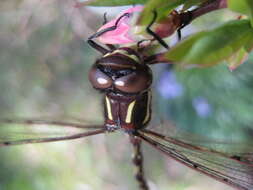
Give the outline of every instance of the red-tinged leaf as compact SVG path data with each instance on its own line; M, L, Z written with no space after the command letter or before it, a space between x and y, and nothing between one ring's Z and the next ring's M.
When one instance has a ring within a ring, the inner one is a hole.
M82 1L80 0L76 2L76 6L78 7L87 6L118 6L131 5L140 4L144 4L148 1L146 0L94 0Z
M235 70L237 67L244 63L244 62L248 57L249 54L248 53L244 48L242 48L239 50L234 54L227 60L228 62L228 66L230 70L231 71Z
M164 55L165 59L176 62L180 62L184 65L189 65L208 66L216 64L222 61L231 56L235 53L241 48L245 46L249 41L252 41L253 35L253 28L251 28L249 20L237 20L228 22L221 26L215 29L208 31L200 32L183 41L175 46Z

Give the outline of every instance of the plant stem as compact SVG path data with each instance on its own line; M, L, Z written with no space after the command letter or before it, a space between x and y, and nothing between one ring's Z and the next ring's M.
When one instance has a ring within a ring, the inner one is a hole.
M215 0L217 1L213 1L207 4L205 4L202 6L192 11L192 19L190 20L193 20L198 17L210 12L221 9L226 8L227 8L227 0Z

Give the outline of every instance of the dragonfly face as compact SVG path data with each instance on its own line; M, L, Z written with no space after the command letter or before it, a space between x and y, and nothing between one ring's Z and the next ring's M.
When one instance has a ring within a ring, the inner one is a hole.
M120 48L109 53L105 54L102 58L98 59L89 72L89 79L93 87L105 93L104 103L105 109L105 126L110 129L117 128L122 128L128 132L134 132L137 128L142 128L147 125L151 117L151 97L150 86L152 82L152 73L150 68L144 63L142 59L136 51L130 48Z

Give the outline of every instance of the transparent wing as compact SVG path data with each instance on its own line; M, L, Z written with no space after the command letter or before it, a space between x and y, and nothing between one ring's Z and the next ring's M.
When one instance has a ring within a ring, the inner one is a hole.
M88 125L82 124L75 122L68 122L56 121L40 119L0 119L0 146L15 145L19 144L36 143L58 141L76 139L88 136L99 134L106 132L106 128L102 125Z
M230 155L229 153L225 153L203 147L190 144L184 142L170 137L161 135L157 133L147 130L140 130L138 133L141 139L167 155L172 158L182 163L187 166L213 178L241 190L249 190L253 189L253 161L252 157L253 153L253 145L251 148L251 152L237 152L238 154L234 155L232 151ZM247 151L250 151L248 148Z
M189 133L184 132L180 132L180 135L175 136L174 138L179 140L179 139L183 142L187 144L190 144L194 146L198 146L202 147L206 149L212 150L223 153L225 155L231 158L250 163L253 163L253 144L252 140L248 139L234 140L224 140L196 135L193 135Z
M166 128L170 128L170 130L168 131L155 130L155 132L162 134L163 134L163 136L173 137L173 139L180 141L184 143L194 145L192 146L202 147L209 150L213 150L219 152L220 152L230 157L233 157L239 159L244 159L245 162L252 162L253 160L253 144L251 136L248 136L248 138L239 139L233 138L225 139L218 137L212 137L208 136L208 133L206 136L189 132L182 130L177 129L168 123L165 124L160 126L167 130ZM154 131L154 129L152 130L150 131Z

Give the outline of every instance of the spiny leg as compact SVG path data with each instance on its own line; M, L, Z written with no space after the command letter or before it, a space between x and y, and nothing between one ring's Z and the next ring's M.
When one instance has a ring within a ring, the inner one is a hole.
M157 17L157 13L154 9L153 14L153 18L149 25L147 26L146 31L147 33L154 37L154 39L158 41L161 45L167 49L169 49L169 47L166 43L161 37L151 30L151 27L154 23Z
M118 18L113 26L106 28L97 32L88 38L89 40L90 38L90 40L98 37L102 35L107 32L112 31L116 29L117 29L117 27L121 19L123 19L125 17L129 17L130 15L130 13L125 13Z
M143 156L141 150L141 139L135 136L131 135L130 134L130 139L131 143L133 146L133 154L132 161L135 167L136 171L135 175L136 181L137 181L139 185L139 189L142 190L149 190L147 183L147 182L144 175L143 160Z
M110 44L104 44L111 50L116 50L116 47L114 45ZM103 16L104 19L103 24L104 25L108 22L107 17L106 18L107 13L105 12Z
M90 39L88 39L87 42L90 46L98 51L104 55L107 53L111 52L110 51L98 44L92 40Z
M100 45L93 41L91 37L89 37L87 41L90 46L98 51L104 55L109 52L110 52L110 51ZM103 25L107 23L107 19L106 15L107 13L105 12L103 16ZM111 49L110 46L109 48Z
M106 11L103 15L103 25L104 25L108 22L107 18L107 14ZM112 50L116 50L116 47L114 45L110 44L106 44L107 47Z
M156 64L160 63L173 64L174 62L166 58L165 54L168 52L163 52L161 53L155 54L144 58L144 63L149 65Z
M115 46L112 44L106 44L106 45L109 49L113 51L117 49L116 46Z
M177 35L178 41L181 41L182 37L181 30L183 28L180 27L177 31Z
M103 15L103 20L104 18L103 22L103 24L104 26L107 22L107 14L106 11Z
M116 49L116 47L114 45L110 44L106 44L107 48L108 46L110 50L107 49L103 47L91 39L88 39L87 42L90 46L98 51L104 55Z
M122 15L116 20L115 25L112 26L99 31L89 37L87 42L88 42L89 45L103 54L105 54L109 52L110 52L110 51L104 48L92 40L93 39L98 37L102 35L107 32L112 31L116 29L117 29L117 27L121 19L125 17L129 17L131 15L128 13L126 13ZM117 48L111 44L106 44L111 50L115 50ZM107 22L106 15L105 13L104 16L104 23Z
M182 29L189 24L192 20L192 13L191 11L187 11L185 12L184 12L180 14L181 18L181 25L177 30L178 41L180 41L182 37L181 32Z

